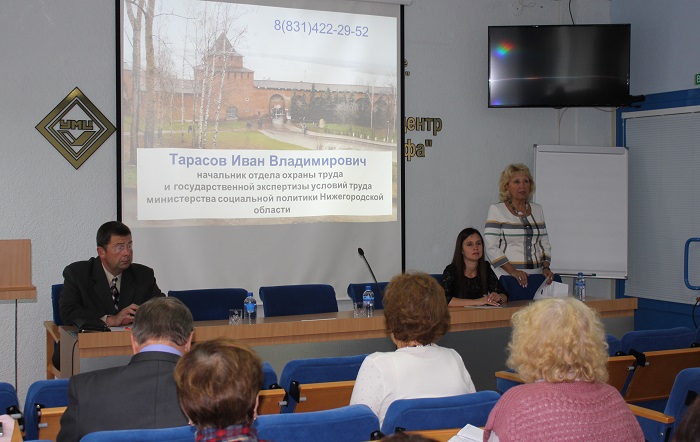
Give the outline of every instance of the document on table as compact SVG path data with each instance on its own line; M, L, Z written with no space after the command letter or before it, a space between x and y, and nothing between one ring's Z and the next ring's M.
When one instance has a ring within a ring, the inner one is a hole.
M448 442L479 442L483 441L483 429L468 424L460 430L456 435L451 438Z

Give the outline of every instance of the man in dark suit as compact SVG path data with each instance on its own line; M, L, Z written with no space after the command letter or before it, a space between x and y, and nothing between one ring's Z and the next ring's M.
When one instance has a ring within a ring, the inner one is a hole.
M189 350L193 333L193 321L191 313L181 301L175 298L156 298L143 303L136 313L131 334L132 348L135 354L128 365L74 375L70 380L68 390L69 404L61 420L61 428L56 442L76 442L88 433L108 430L165 428L186 425L188 421L179 406L173 372L181 354Z
M121 222L111 221L102 225L98 230L96 238L98 257L69 264L63 272L64 284L60 299L60 315L65 324L72 325L76 319L101 319L109 326L124 326L133 322L133 317L139 305L155 296L164 296L156 283L153 270L143 265L132 263L133 257L131 230Z

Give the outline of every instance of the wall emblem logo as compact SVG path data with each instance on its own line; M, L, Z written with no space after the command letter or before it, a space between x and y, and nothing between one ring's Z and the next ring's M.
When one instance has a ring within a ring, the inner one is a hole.
M54 147L57 151L77 169L114 133L115 128L111 123L77 87L69 94L35 127Z

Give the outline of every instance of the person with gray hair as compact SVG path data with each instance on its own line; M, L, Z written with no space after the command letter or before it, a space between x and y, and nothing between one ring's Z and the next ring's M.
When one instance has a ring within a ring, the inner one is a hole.
M187 307L177 298L152 298L140 306L135 315L131 336L131 344L134 354L128 365L78 374L71 377L68 390L69 404L61 420L61 428L56 442L78 441L86 434L97 431L129 429L146 429L184 426L189 422L179 406L173 372L181 356L190 349L194 327L192 315Z

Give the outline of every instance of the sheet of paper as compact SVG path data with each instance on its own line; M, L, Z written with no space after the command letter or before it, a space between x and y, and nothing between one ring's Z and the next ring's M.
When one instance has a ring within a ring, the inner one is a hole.
M545 280L537 290L535 294L534 299L541 299L561 297L568 297L568 285L554 281L551 284L547 285Z
M483 429L468 424L461 429L458 433L449 440L449 442L481 442L483 439Z

